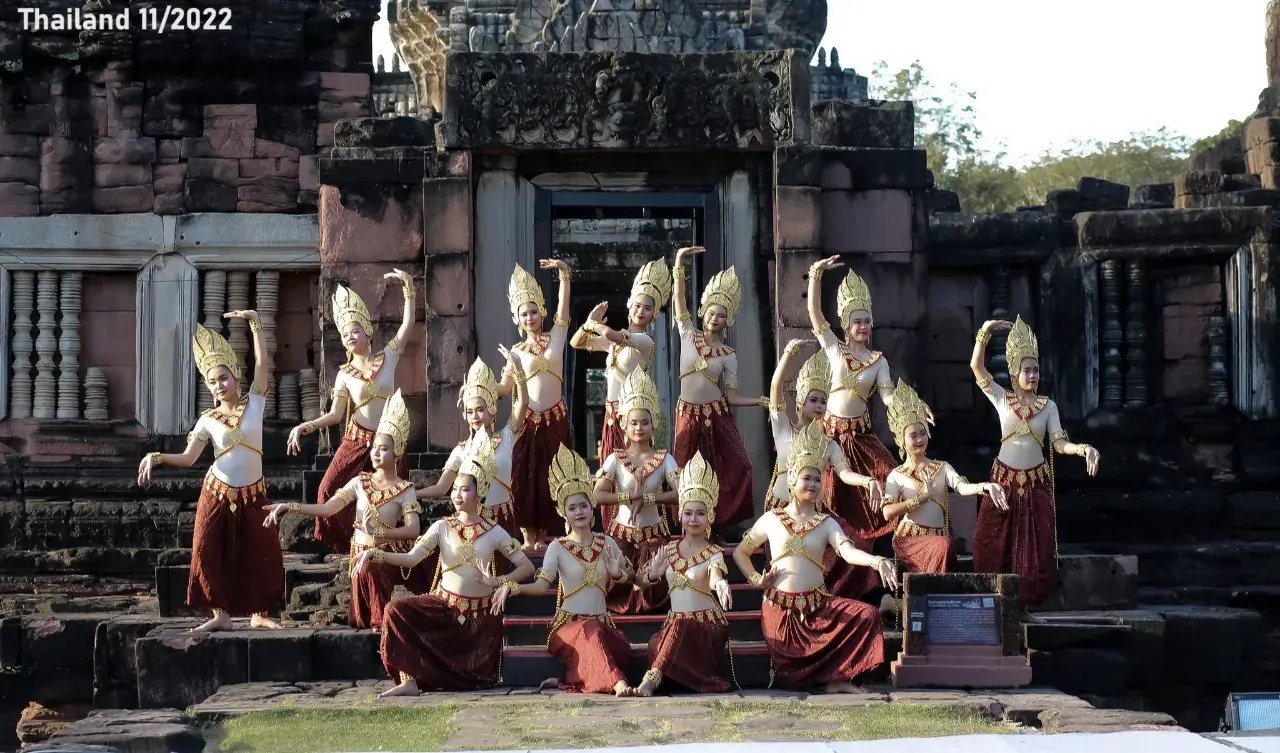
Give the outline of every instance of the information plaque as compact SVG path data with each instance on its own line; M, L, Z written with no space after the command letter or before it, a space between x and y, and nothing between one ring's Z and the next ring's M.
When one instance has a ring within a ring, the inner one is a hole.
M926 645L943 646L998 646L1002 643L996 597L991 595L930 595L912 598L909 608L909 631L925 636Z

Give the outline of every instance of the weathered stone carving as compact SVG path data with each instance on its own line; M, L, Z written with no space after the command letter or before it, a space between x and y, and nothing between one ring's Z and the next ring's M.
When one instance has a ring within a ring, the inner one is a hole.
M57 271L40 271L37 277L38 283L36 301L38 316L36 345L37 357L32 416L36 418L54 418L56 414L56 391L57 385L55 355L57 350L56 319L59 307L58 292L59 275Z
M428 108L437 113L443 110L443 94L445 78L445 42L440 35L441 27L440 19L426 0L393 0L388 7L388 17L391 37L400 58L404 59L417 87L420 114L427 114Z
M307 368L301 370L298 377L298 386L300 397L301 420L313 420L321 414L318 376L315 369Z
M726 53L689 56L653 56L633 53L537 54L449 53L444 119L441 125L446 148L516 147L549 149L614 148L704 148L767 149L804 141L808 135L808 60L795 51L748 53Z
M83 273L78 271L65 271L60 274L60 336L58 348L60 356L57 404L57 417L61 419L80 419L80 385L78 356L80 351L80 316Z
M203 292L202 299L204 318L203 326L220 334L223 330L223 314L226 310L226 272L221 270L210 270L202 273ZM196 373L195 377L198 410L202 412L213 407L213 398L204 384L204 375Z
M84 381L85 399L85 407L84 418L93 421L107 421L109 416L108 409L107 384L106 377L100 368L95 366L91 366L86 369Z
M255 293L257 301L255 308L260 318L263 342L268 362L274 363L277 346L276 333L276 315L278 308L278 294L280 274L278 271L258 271L256 275ZM275 385L276 378L273 374L265 402L265 417L275 418L277 392Z
M1126 360L1124 383L1125 407L1140 407L1146 404L1148 399L1146 371L1148 366L1145 297L1145 285L1146 267L1143 259L1134 259L1126 262L1127 292L1127 305L1125 331Z
M280 375L278 385L278 416L281 420L289 422L296 422L300 420L299 388L298 375L290 373Z
M13 418L31 418L33 409L33 383L31 373L31 355L34 345L32 335L33 324L31 315L35 305L35 272L22 270L14 272L12 277L13 315L13 337L11 344L13 376L10 386L11 396L9 415Z

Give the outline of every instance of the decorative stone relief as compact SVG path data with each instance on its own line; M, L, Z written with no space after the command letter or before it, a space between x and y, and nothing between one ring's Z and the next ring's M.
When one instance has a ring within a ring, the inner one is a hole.
M300 371L298 378L298 384L301 413L301 419L305 421L313 420L321 415L318 374L314 369L307 368Z
M808 62L795 51L677 56L595 53L569 55L449 53L449 73L445 94L445 116L440 126L447 148L509 147L550 149L615 148L713 148L765 150L803 141L808 137L808 121L802 104L808 100L807 84L802 75Z
M60 357L56 415L60 419L76 419L81 417L80 402L79 354L81 345L79 332L83 273L78 271L65 271L60 273L61 331L58 347Z
M391 37L398 53L394 66L398 70L399 59L403 58L417 88L420 115L428 115L427 108L437 113L443 111L443 97L445 77L445 41L440 37L441 26L440 19L424 0L393 0L388 7L388 18Z
M36 303L38 316L37 333L35 344L37 356L33 399L32 416L36 418L54 418L56 414L57 377L55 357L58 343L56 322L59 304L58 295L59 272L54 271L39 271Z
M10 413L11 418L31 418L33 410L33 385L31 371L31 355L34 345L32 337L32 314L35 304L35 273L31 271L13 271L12 276L13 318L14 335L11 344L13 377L10 388L11 392Z
M201 274L203 285L202 306L204 317L203 327L222 334L224 327L223 313L227 311L226 304L226 272L221 270L208 270ZM204 375L195 374L198 409L202 412L213 407L213 398L204 385Z
M99 367L91 366L86 369L84 382L85 398L85 405L84 418L93 421L106 421L109 417L108 411L107 382L105 375Z
M279 271L260 271L256 273L255 295L257 300L255 308L259 315L262 327L262 338L268 362L274 363L276 348L276 315L278 308ZM265 417L275 418L277 397L275 387L275 378L274 373L265 404Z

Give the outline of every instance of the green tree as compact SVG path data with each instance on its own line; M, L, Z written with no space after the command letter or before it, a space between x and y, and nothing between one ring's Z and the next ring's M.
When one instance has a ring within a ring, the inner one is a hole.
M1109 143L1098 141L1091 142L1077 141L1065 149L1047 151L1021 171L1019 183L1022 204L1038 204L1043 202L1047 193L1053 189L1073 188L1082 177L1093 177L1124 184L1134 188L1140 185L1171 182L1187 170L1192 141L1188 138L1162 127L1158 130L1134 133L1127 138Z
M929 168L939 177L965 160L977 157L979 152L977 145L983 134L976 125L975 92L962 92L956 83L944 88L936 87L926 76L921 63L917 60L908 67L890 74L888 62L882 61L876 63L871 79L870 96L875 99L894 101L911 101L914 106L916 145L927 150Z
M1232 119L1228 123L1218 134L1200 139L1192 144L1190 151L1193 156L1201 152L1214 146L1218 143L1229 138L1239 138L1243 127L1243 121Z

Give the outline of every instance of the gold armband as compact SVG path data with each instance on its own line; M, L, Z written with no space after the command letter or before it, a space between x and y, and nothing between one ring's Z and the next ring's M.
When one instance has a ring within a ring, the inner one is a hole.
M820 338L827 332L831 329L829 322L824 322L821 326L813 331L815 337Z
M1052 433L1049 438L1050 444L1053 444L1060 440L1063 441L1069 441L1068 432L1064 430L1060 430Z
M754 572L748 579L750 584L758 588L762 587L764 576L758 572Z
M554 324L559 326L568 327L570 323L570 320L564 317L563 318L558 312L553 318Z
M724 384L724 389L738 389L740 384L736 381L726 381Z
M402 504L401 511L401 515L416 514L421 514L423 508L417 501Z
M521 588L520 584L508 577L505 576L499 579L500 583L508 587L509 593L511 595L519 595Z
M555 579L555 575L544 569L540 568L535 571L535 579L543 581L549 585L554 583Z
M983 377L976 380L977 385L981 390L986 391L989 389L991 382L990 378Z
M288 505L288 511L295 513L300 512L301 508L301 503L297 502L289 502Z
M1076 446L1076 455L1082 457L1086 457L1088 450L1093 449L1090 445L1082 443L1078 443Z
M261 321L258 319L249 319L248 322L249 329L253 332L256 333L261 331L262 327Z
M977 342L985 345L989 342L991 335L989 331L985 330L979 330L976 336L976 340Z
M678 315L675 319L677 323L682 322L692 322L692 317L688 311L687 311L682 314Z
M757 547L758 543L750 531L744 533L741 540L742 544L746 546L750 552L752 551Z
M405 280L403 286L404 300L409 301L416 299L416 291L414 285L411 280Z
M672 268L671 272L673 279L684 279L686 276L686 268L682 265L680 266L676 266Z
M370 560L376 563L384 563L386 554L384 550L375 548L370 556Z
M560 282L567 282L571 280L571 270L566 268L558 268L558 278Z

